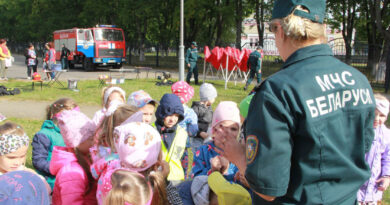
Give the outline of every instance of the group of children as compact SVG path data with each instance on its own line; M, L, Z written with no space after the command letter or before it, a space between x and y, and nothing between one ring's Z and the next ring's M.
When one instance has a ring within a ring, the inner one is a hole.
M213 85L205 83L200 86L200 102L193 102L191 109L186 105L194 95L194 89L183 80L172 85L172 93L164 94L158 102L143 90L132 92L127 98L124 90L115 86L104 88L102 92L102 107L91 119L81 112L76 102L68 98L63 98L56 101L47 108L47 118L32 140L32 160L35 170L25 167L26 154L30 141L21 126L11 122L0 125L0 203L9 204L93 204L106 205L129 204L135 205L164 204L251 204L252 193L245 178L235 165L219 154L219 143L212 138L234 137L244 143L245 136L243 126L253 94L245 98L239 105L231 101L221 101L213 112L212 106L217 96L217 91ZM358 191L358 201L362 204L380 201L384 190L390 185L390 132L384 124L389 112L390 103L384 96L376 95L377 110L374 123L375 135L370 152L366 154L366 159L372 170L371 178Z

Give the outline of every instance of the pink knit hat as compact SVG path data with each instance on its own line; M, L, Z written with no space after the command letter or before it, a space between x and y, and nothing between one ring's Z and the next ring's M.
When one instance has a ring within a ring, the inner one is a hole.
M131 122L119 126L115 128L114 133L114 138L115 146L119 156L122 166L123 166L133 171L143 171L147 169L156 163L161 150L161 138L159 134L156 129L147 124L139 122Z
M182 104L186 103L191 100L191 99L194 95L194 88L187 83L188 82L182 81L177 81L179 82L174 83L171 88L173 94L177 95L180 99Z
M77 147L81 143L88 139L88 138L93 136L96 130L96 126L91 119L81 112L76 110L63 110L57 118L58 122L58 126L60 129L61 134L67 147Z
M212 128L213 128L221 122L223 121L230 120L237 123L240 127L241 122L240 121L240 113L236 103L231 101L223 101L219 103L215 111L214 111L212 123Z

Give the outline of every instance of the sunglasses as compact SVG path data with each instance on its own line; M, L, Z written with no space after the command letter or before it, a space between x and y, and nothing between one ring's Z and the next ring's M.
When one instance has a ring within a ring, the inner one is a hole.
M279 22L275 21L274 21L270 23L269 26L269 30L271 33L275 33L277 29L280 24Z

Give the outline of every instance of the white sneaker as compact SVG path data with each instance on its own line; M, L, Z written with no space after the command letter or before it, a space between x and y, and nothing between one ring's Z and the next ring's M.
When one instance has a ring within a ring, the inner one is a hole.
M32 79L30 78L32 77L27 77L28 80Z

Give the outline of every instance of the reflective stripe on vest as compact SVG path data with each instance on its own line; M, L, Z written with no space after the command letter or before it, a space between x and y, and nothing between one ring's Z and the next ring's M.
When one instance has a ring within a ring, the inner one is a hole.
M168 180L173 181L180 181L184 180L184 171L181 164L181 159L184 153L188 136L187 132L182 128L179 126L177 126L176 133L175 137L170 148L169 152L169 154L167 149L165 146L163 141L161 141L162 145L163 157L168 163L170 168L170 172L168 176Z

